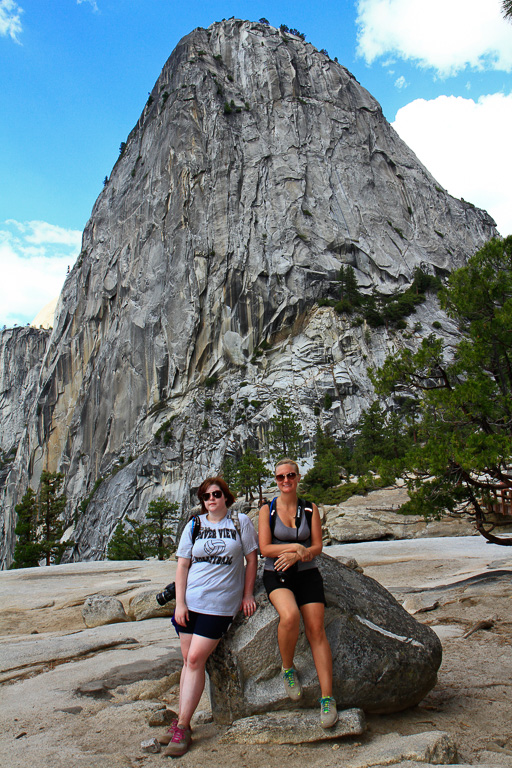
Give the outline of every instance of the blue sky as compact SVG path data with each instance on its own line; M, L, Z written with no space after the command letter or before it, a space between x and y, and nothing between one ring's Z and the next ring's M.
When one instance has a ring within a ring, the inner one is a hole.
M59 293L67 270L79 253L81 232L119 152L119 146L132 129L163 66L178 41L191 30L231 16L254 20L265 16L274 27L284 23L305 33L307 41L337 57L380 102L385 115L441 184L454 194L489 210L503 235L512 233L512 158L510 136L512 121L512 24L501 17L499 0L325 0L321 3L207 1L129 0L0 0L0 265L3 277L0 293L0 326L29 323L43 306Z

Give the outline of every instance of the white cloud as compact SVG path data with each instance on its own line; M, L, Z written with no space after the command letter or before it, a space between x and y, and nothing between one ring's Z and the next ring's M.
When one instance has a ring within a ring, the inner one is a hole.
M69 230L39 221L21 223L10 220L4 222L0 228L0 271L2 275L0 286L0 326L24 325L32 320L40 310L44 306L60 293L68 268L72 266L80 250L81 232L74 230Z
M19 42L18 37L22 30L21 21L21 14L23 13L23 9L13 0L0 0L0 36L8 36L16 42Z
M407 87L408 84L404 76L401 76L396 79L395 83L395 87L396 87L400 90Z
M463 97L443 96L430 100L418 99L398 110L393 126L437 180L453 195L487 210L496 221L501 235L512 234L512 188L509 181L512 176L512 153L510 149L510 127L512 123L512 94L496 93L480 97L477 102Z
M442 76L448 76L468 67L512 71L512 25L504 20L501 11L501 0L431 0L427 3L422 0L358 0L358 52L369 64L382 55L392 55L416 62L421 66L434 68Z
M95 0L77 0L77 4L87 3L91 5L93 11L97 12L100 10L99 9Z

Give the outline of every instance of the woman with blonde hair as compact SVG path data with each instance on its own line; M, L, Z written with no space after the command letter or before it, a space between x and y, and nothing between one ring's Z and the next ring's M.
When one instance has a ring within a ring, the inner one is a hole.
M324 625L325 600L322 577L316 565L314 557L322 552L322 536L320 516L316 504L305 504L298 498L297 491L301 476L296 462L288 458L284 458L276 464L275 475L280 494L269 504L262 506L259 516L259 544L261 554L266 557L263 580L269 599L279 614L278 643L282 661L283 684L288 695L293 701L300 701L302 692L299 677L294 665L294 655L300 627L300 614L303 619L306 636L310 645L321 689L320 710L320 723L323 728L333 727L338 719L336 703L332 695L332 656Z

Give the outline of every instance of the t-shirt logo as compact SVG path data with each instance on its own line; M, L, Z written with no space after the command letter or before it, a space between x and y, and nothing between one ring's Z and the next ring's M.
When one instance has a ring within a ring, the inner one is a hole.
M220 539L207 539L204 544L204 551L209 555L219 555L223 553L226 549L226 544L224 540Z

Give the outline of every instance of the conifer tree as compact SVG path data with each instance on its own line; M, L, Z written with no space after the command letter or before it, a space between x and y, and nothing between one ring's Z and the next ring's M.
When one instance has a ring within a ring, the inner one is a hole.
M245 493L245 497L246 501L253 499L253 490L258 489L260 502L262 499L262 479L269 476L269 471L263 460L258 457L251 449L247 449L240 460L237 465L238 476L237 481L237 485L240 490Z
M492 239L469 260L466 266L454 271L439 296L441 305L459 326L460 339L455 346L447 346L444 338L432 335L424 339L416 352L406 349L387 358L382 368L372 376L377 392L386 396L393 393L414 398L417 405L417 441L406 456L409 475L414 474L409 486L411 499L406 506L412 512L467 511L474 516L477 530L492 543L512 545L512 538L500 534L494 510L497 500L512 492L512 237Z
M29 487L22 498L21 502L14 507L18 517L15 529L16 541L14 552L14 559L11 567L15 568L38 567L41 551L37 542L36 525L37 505L35 492Z
M47 565L60 563L64 551L70 546L71 542L60 542L64 531L62 516L66 503L66 496L62 494L61 489L64 477L61 473L51 473L44 470L41 475L41 482L38 509L38 543L41 553L41 557L45 559Z
M169 538L172 542L173 530L169 523L177 523L179 505L175 502L171 502L162 495L150 502L145 520L139 521L129 517L119 522L108 545L107 552L107 558L111 560L142 560L156 556L160 560L164 560L174 549L174 543L169 544Z
M177 523L177 518L179 510L179 506L177 502L171 502L162 495L150 502L148 508L147 519L150 532L150 541L155 554L159 560L164 560L170 553L169 545L166 545L166 539L172 538L173 530L169 524L172 522Z
M271 419L271 426L269 434L269 439L270 453L271 457L278 460L283 457L288 457L296 460L300 454L304 440L301 425L291 409L282 397L276 401L276 409L277 413Z

